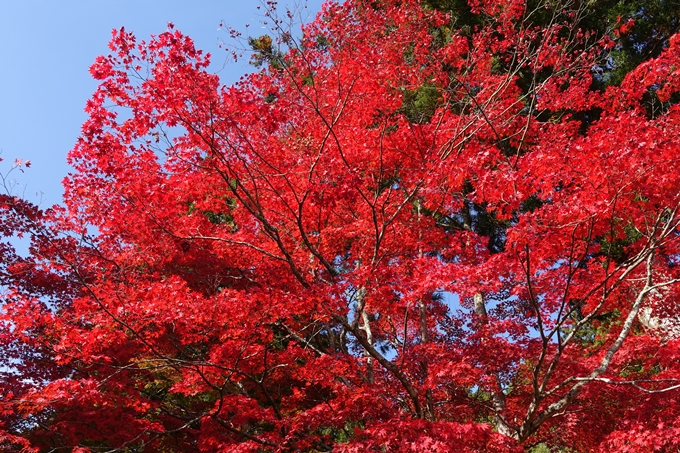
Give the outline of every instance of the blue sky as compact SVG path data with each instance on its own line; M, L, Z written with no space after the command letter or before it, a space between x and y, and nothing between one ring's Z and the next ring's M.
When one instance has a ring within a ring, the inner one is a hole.
M176 28L193 38L197 47L212 54L213 70L220 73L223 83L230 84L252 68L246 64L230 62L226 51L219 48L220 41L229 41L228 33L218 29L221 22L252 36L264 34L259 0L188 1L172 0L5 0L0 2L0 148L4 162L0 164L0 172L5 173L15 158L28 159L33 165L23 173L13 172L12 177L25 187L16 191L45 208L60 202L62 194L61 181L70 170L65 157L79 135L80 127L86 118L82 108L97 86L87 70L98 55L108 53L107 45L113 28L124 26L141 40L165 31L167 22L173 22ZM283 12L286 5L298 9L302 18L309 22L321 8L322 0L309 0L305 3L293 0L280 0L279 9Z

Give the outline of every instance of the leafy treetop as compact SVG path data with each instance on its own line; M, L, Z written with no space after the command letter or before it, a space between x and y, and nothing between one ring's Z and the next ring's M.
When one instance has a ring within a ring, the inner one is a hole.
M351 0L328 4L297 41L270 8L274 35L249 38L259 70L227 88L208 69L209 58L174 27L142 43L124 29L113 31L110 55L98 57L90 72L101 83L86 107L89 116L69 159L75 171L66 178L64 204L43 211L9 194L0 199L3 238L25 233L33 239L29 256L21 257L5 241L0 275L5 293L1 316L0 447L8 451L444 452L569 451L668 451L679 446L680 374L677 303L680 206L680 106L680 36L668 2L618 2L620 20L595 16L608 2Z

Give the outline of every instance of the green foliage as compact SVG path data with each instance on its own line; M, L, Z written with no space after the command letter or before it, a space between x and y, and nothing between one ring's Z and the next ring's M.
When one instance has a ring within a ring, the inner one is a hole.
M362 429L364 426L363 422L360 421L356 422L352 422L348 421L341 427L328 427L319 429L319 433L324 436L328 436L334 444L340 444L349 442L354 436L355 429Z
M270 66L268 67L275 70L282 70L284 67L284 53L279 49L274 47L274 40L268 35L263 35L257 38L248 37L247 42L253 51L254 53L251 59L251 64L256 67L259 67L266 63Z
M201 213L213 224L224 224L233 225L233 217L227 213L210 211L211 210L205 210Z
M521 203L520 208L520 212L525 213L529 213L533 212L545 204L545 202L535 195L531 195Z
M624 228L622 232L617 235L616 233L611 233L602 237L599 242L601 249L599 254L618 264L624 263L629 256L627 247L633 244L644 236L632 225L628 224Z
M620 17L620 23L625 24L629 18L634 21L631 27L619 34L616 47L610 56L610 69L604 76L605 83L617 85L621 83L626 74L643 62L651 58L657 57L666 46L670 36L680 31L680 0L623 0L615 2L611 1L594 2L593 12L599 12L601 16L606 17L609 24L614 25Z
M551 453L551 451L545 444L541 443L529 449L529 453Z
M403 97L403 104L400 111L411 123L421 124L428 123L434 114L437 108L441 106L443 99L439 90L434 86L426 84L414 91L404 90Z
M467 0L423 0L423 5L427 8L435 9L450 14L452 24L457 28L469 31L475 26L483 25L483 19L478 15L472 13Z
M619 325L621 315L620 310L616 309L609 312L605 312L592 317L589 321L582 326L575 332L574 337L583 345L587 345L593 348L597 348L601 346L605 343L608 334L613 327ZM584 316L579 305L573 306L574 303L581 304L577 301L571 303L573 310L571 317L577 322L582 320ZM565 333L569 333L573 328L570 327L563 330Z

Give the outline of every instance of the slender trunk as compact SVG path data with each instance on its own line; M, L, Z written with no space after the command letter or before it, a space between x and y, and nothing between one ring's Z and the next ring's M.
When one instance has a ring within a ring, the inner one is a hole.
M419 308L420 326L420 343L425 344L429 341L427 327L427 308L423 299L420 299L418 303ZM425 405L425 416L430 420L435 420L435 412L432 393L432 389L427 389L425 393L426 400ZM423 374L423 380L426 380L428 375L428 365L427 361L421 361L421 371Z
M363 325L359 328L364 331L366 336L366 340L369 345L373 346L373 337L372 332L370 326L370 321L368 315L363 309L361 313L362 321ZM374 375L373 358L365 348L364 353L367 359L367 378L370 384L374 383Z
M418 302L420 329L420 343L423 345L428 343L427 316L427 306L423 297L421 297ZM432 389L427 389L425 393L426 400L425 415L429 420L435 420L435 412L432 393ZM423 381L427 380L428 374L428 366L427 361L421 361L421 370L423 374ZM417 207L419 230L419 243L422 244L422 236L420 228L421 212L421 203L418 202ZM419 247L419 258L422 259L423 255L422 247ZM403 341L407 341L405 337Z
M495 374L494 377L495 385L495 389L492 390L492 402L495 415L494 416L494 423L499 433L503 434L510 437L517 438L517 433L515 429L513 429L503 417L502 414L506 406L506 400L499 374ZM481 324L484 325L488 324L488 317L483 296L480 292L474 294L473 300L475 313L479 318Z
M356 295L357 303L358 316L360 316L361 321L360 330L364 331L366 340L369 345L373 347L373 337L369 317L365 310L365 295L366 291L363 287L358 290ZM374 371L373 358L367 349L364 347L364 354L366 358L367 368L367 379L370 384L374 383Z
M425 345L428 341L427 322L427 308L425 303L421 298L418 303L419 307L420 329L420 343Z

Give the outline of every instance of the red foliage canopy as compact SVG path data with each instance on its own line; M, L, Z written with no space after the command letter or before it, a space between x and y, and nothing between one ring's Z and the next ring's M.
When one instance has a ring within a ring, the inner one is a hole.
M281 29L278 38L250 39L262 70L227 88L207 70L209 57L194 49L191 39L172 29L140 44L124 29L114 32L109 56L99 57L90 72L102 83L86 106L89 117L69 158L76 171L65 180L65 205L44 212L10 195L1 198L2 235L31 234L31 254L23 258L3 244L2 283L6 289L1 316L0 449L29 451L440 452L522 451L538 444L575 451L668 451L680 444L680 318L678 314L680 174L680 38L674 37L660 56L632 70L621 85L596 90L597 70L614 41L576 28L579 4L554 5L552 21L537 24L521 0L469 2L474 25L455 28L451 17L411 0L329 4L298 40ZM649 112L644 97L655 96L661 108Z

